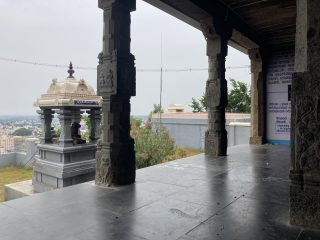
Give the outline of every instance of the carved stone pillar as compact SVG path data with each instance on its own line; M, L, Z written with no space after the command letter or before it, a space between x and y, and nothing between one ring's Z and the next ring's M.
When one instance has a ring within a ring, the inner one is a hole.
M209 67L209 77L206 84L206 96L208 116L208 129L205 134L205 154L213 156L225 156L227 152L227 132L225 128L225 109L227 105L227 83L225 79L225 59L227 54L228 42L227 38L216 33L208 27L203 30L207 43L207 52Z
M264 96L262 62L261 53L259 49L251 49L247 52L251 61L251 129L250 144L264 144Z
M90 140L93 142L97 142L98 139L100 139L100 134L101 134L100 130L101 118L101 110L99 109L93 109L87 112L89 115L91 127L90 125Z
M48 143L52 143L51 125L53 117L54 111L53 111L50 109L43 109L41 110L37 110L37 112L40 116L41 120L41 132L40 143L43 144Z
M60 121L61 129L61 133L58 142L59 146L65 147L74 145L73 144L73 141L71 135L71 126L72 122L73 112L72 110L62 109L63 110L59 110L56 112L60 115L58 117Z
M102 119L101 140L98 144L96 176L96 184L105 186L129 184L135 182L135 161L134 142L130 135L130 100L131 96L135 96L135 72L134 57L130 52L130 12L135 10L136 0L99 0L99 7L104 10L104 24L103 47L103 52L99 55L98 76L97 83L98 95L102 96Z
M290 223L310 227L320 227L320 66L320 14L320 6L318 0L297 0L297 12L295 56L295 72L293 76L292 88L291 147L291 167L290 176L291 180L290 197Z

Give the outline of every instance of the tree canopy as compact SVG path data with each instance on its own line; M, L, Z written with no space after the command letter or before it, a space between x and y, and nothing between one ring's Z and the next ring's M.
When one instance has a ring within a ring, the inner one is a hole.
M192 98L192 102L191 105L188 105L192 108L192 112L205 112L207 111L207 107L205 93L203 93L202 97L199 99L198 100L194 98Z
M227 113L228 112L245 113L250 113L251 109L251 100L250 91L247 84L240 81L238 81L234 79L230 79L231 87L232 87L229 93L228 94L228 104L226 108Z
M13 135L18 136L28 136L32 135L32 131L28 129L24 128L20 128L16 130L15 130L13 134Z
M231 89L228 94L228 104L226 108L227 113L228 112L241 113L250 113L251 109L251 99L250 92L249 88L247 84L240 81L238 81L234 79L230 79L231 87ZM206 112L207 110L207 104L205 94L205 92L200 99L198 99L192 98L192 100L191 105L188 105L192 108L192 112Z

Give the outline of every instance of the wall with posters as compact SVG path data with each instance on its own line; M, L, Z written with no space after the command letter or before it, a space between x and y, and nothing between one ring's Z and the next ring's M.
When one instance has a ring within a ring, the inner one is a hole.
M266 115L267 119L266 126L266 138L268 143L279 144L283 144L290 145L290 132L291 110L291 102L290 102L292 75L294 71L294 49L291 50L287 50L276 52L273 56L268 59L267 64L266 89Z

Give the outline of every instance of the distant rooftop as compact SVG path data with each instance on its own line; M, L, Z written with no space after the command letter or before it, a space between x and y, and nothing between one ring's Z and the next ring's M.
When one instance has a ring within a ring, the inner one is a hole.
M166 112L161 114L161 118L179 118L198 119L207 119L208 117L208 116L207 112L201 112L197 113L189 112ZM226 119L249 119L251 118L251 114L249 113L226 113ZM159 118L159 114L153 114L153 118Z

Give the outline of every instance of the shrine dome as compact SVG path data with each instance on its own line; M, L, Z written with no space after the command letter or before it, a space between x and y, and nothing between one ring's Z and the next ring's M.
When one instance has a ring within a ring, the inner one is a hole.
M35 107L45 108L64 107L79 107L84 108L101 107L102 99L100 96L97 96L94 90L86 81L82 79L78 80L73 76L74 72L72 65L72 63L70 63L68 71L69 75L66 79L62 81L58 81L57 79L53 79L51 84L48 89L46 94L42 94L34 103Z

